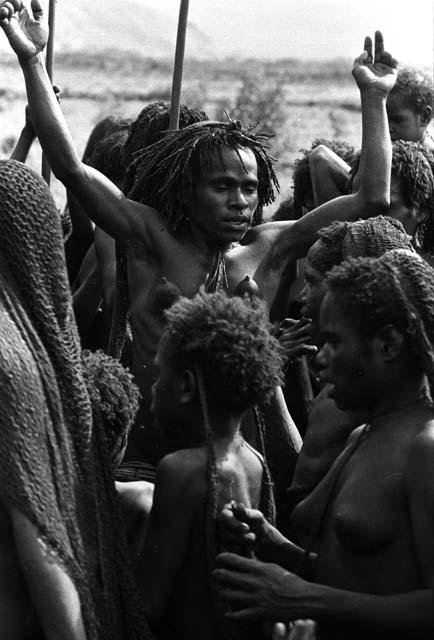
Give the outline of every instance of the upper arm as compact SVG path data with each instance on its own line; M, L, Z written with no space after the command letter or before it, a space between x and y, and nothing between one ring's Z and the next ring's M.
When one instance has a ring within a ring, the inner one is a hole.
M289 257L296 259L304 257L311 246L317 240L319 231L336 220L353 222L361 218L365 219L377 215L386 213L387 208L381 202L370 202L365 199L360 192L338 197L319 206L301 218L293 222L291 226L282 230L277 240L274 250L276 256Z
M150 620L159 620L163 615L172 591L175 574L183 564L188 545L193 518L197 507L197 493L195 496L193 474L177 453L164 457L158 467L152 508L143 550L138 569L138 580L145 598L146 611Z
M68 574L42 540L33 524L18 510L10 504L5 504L12 523L15 545L28 589L44 632L44 637L48 640L87 640L82 618L80 601L77 590Z
M113 237L124 241L134 237L139 237L142 241L147 239L146 206L128 199L116 185L100 172L81 162L68 177L65 185L71 192L86 213L96 224Z
M411 522L414 538L416 552L424 585L429 588L434 588L434 547L433 543L434 533L434 423L416 438L412 444L405 475Z

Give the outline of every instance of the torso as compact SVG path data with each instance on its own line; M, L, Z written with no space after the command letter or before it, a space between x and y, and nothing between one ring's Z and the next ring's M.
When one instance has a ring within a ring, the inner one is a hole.
M173 590L165 617L167 624L166 633L160 637L181 640L222 640L226 638L256 640L262 637L262 627L256 623L252 625L231 625L230 629L224 622L224 607L217 603L215 594L212 590L210 576L209 553L206 514L207 510L206 469L207 453L205 448L193 450L186 450L178 454L194 456L196 468L193 475L201 489L196 494L198 503L195 509L195 520L191 524L191 534L183 565L177 575L173 585ZM231 454L223 458L217 456L218 474L218 510L226 503L232 500L242 502L246 507L258 508L263 507L261 503L263 476L263 464L258 454L245 442L236 456ZM212 552L213 556L218 552L216 547Z
M318 553L314 581L350 591L375 594L394 594L426 588L419 571L405 485L405 468L412 441L432 419L432 412L425 408L416 416L407 415L386 417L378 429L373 427L361 441L347 461L339 474L314 547ZM316 510L322 510L325 500L324 488L333 471L332 469L311 494L296 507L292 518L294 527L299 530L302 543L306 545ZM346 627L338 631L331 624L332 638L359 638L354 629ZM351 438L359 437L362 426L352 434ZM370 638L375 636L370 629Z
M147 244L138 240L131 241L127 249L131 323L134 345L133 350L134 366L138 368L144 365L152 364L159 338L163 332L164 321L162 312L155 303L155 292L163 277L175 285L184 296L193 297L205 283L212 266L212 258L203 256L197 248L186 237L180 239L170 231L158 212L147 209L149 220L150 239ZM247 275L254 279L258 286L262 297L269 307L272 302L278 286L284 263L272 266L268 259L275 238L289 222L265 224L248 231L242 243L227 251L224 258L229 292L233 292L239 283ZM148 246L152 246L152 254L149 250Z

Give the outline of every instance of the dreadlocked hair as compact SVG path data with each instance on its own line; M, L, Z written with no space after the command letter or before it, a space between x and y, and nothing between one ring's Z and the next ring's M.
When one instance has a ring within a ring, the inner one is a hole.
M171 106L169 102L161 101L155 101L144 107L137 117L130 126L128 136L124 146L125 161L128 165L136 152L155 143L160 139L163 132L169 130L170 124L170 116ZM208 120L207 114L202 110L181 105L179 116L179 129L182 129L192 124L199 122Z
M432 155L427 152L420 142L411 142L399 140L393 143L392 168L392 173L399 176L405 204L410 207L415 207L419 214L425 217L417 227L415 235L415 242L418 247L430 254L434 253L434 178L433 173L434 165Z
M433 108L434 106L434 85L431 77L420 70L410 67L399 67L397 78L395 85L389 94L390 96L399 95L404 99L406 106L416 113L422 114L427 106Z
M102 422L106 432L109 454L112 461L114 472L119 466L129 432L133 424L139 405L140 394L131 374L116 360L99 350L94 352L85 349L82 353L83 374L90 400L93 409L98 408Z
M94 148L88 159L87 164L95 168L105 175L111 180L116 183L123 181L125 174L126 166L124 161L123 150L124 144L127 137L131 120L120 120L116 122L116 128L108 134L103 137L96 143Z
M254 127L244 128L239 121L220 122L207 121L194 124L178 131L169 131L157 142L137 154L130 167L135 173L135 183L128 195L129 198L142 202L158 210L166 219L171 229L174 230L189 217L187 213L188 204L194 189L203 174L211 169L216 155L224 166L222 151L225 147L234 150L243 164L239 149L250 149L256 157L258 172L258 204L252 220L252 226L262 223L263 208L275 200L275 190L280 190L273 166L273 158L269 156L263 143L270 136L266 134L254 134Z
M387 251L394 249L402 249L413 250L411 237L407 235L401 222L393 218L384 216L378 216L354 222L335 221L328 226L320 230L318 241L312 246L307 255L307 261L314 268L323 274L327 273L331 268L341 263L347 258L364 257L379 257Z
M307 199L313 200L313 193L309 162L310 153L316 148L321 145L326 146L346 162L350 164L355 152L354 147L345 141L335 140L330 140L323 138L317 138L312 141L310 149L303 148L299 150L301 157L295 160L293 167L293 178L294 208L296 209L298 217L301 217L303 213L303 208Z
M345 317L349 318L359 334L366 338L372 338L384 327L391 324L406 337L411 361L415 371L423 372L427 376L432 397L434 389L434 270L419 255L403 250L393 250L376 259L368 258L351 259L336 267L328 275L326 281L328 289L336 296L337 302Z
M417 247L430 254L434 252L434 156L424 148L420 142L397 140L392 143L392 174L400 178L403 201L410 208L415 207L420 214L425 218L417 227L414 240ZM354 179L358 171L360 162L360 154L353 159L349 181L349 189L352 190Z

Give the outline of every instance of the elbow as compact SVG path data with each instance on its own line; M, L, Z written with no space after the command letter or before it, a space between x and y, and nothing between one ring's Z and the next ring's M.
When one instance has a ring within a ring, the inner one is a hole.
M390 198L384 197L377 198L368 198L364 199L363 204L363 218L367 218L374 217L378 215L388 215L390 207Z
M51 167L52 171L55 176L65 187L67 189L74 193L74 187L80 183L80 179L83 173L83 171L81 163L66 162L59 166Z
M319 164L321 164L330 157L330 149L326 145L320 144L309 152L309 164L310 168Z

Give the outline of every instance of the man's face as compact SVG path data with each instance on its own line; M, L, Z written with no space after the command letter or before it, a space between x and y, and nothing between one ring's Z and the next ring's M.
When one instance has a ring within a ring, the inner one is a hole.
M386 106L389 124L389 129L392 142L399 139L407 141L421 141L427 125L422 122L422 116L408 107L400 95L392 93L387 100Z
M194 190L188 206L188 213L192 232L202 238L208 243L212 242L220 246L224 246L241 240L250 227L253 215L258 204L258 183L256 158L251 150L239 147L238 152L228 147L222 147L222 154L223 164L217 153L213 156L210 169L201 176Z
M332 384L332 389L330 395L335 401L337 406L343 410L366 410L373 406L381 389L382 370L378 358L374 340L364 339L356 332L343 314L333 294L327 291L322 304L320 314L320 330L324 343L317 357L317 364L320 371L320 378L322 382Z

